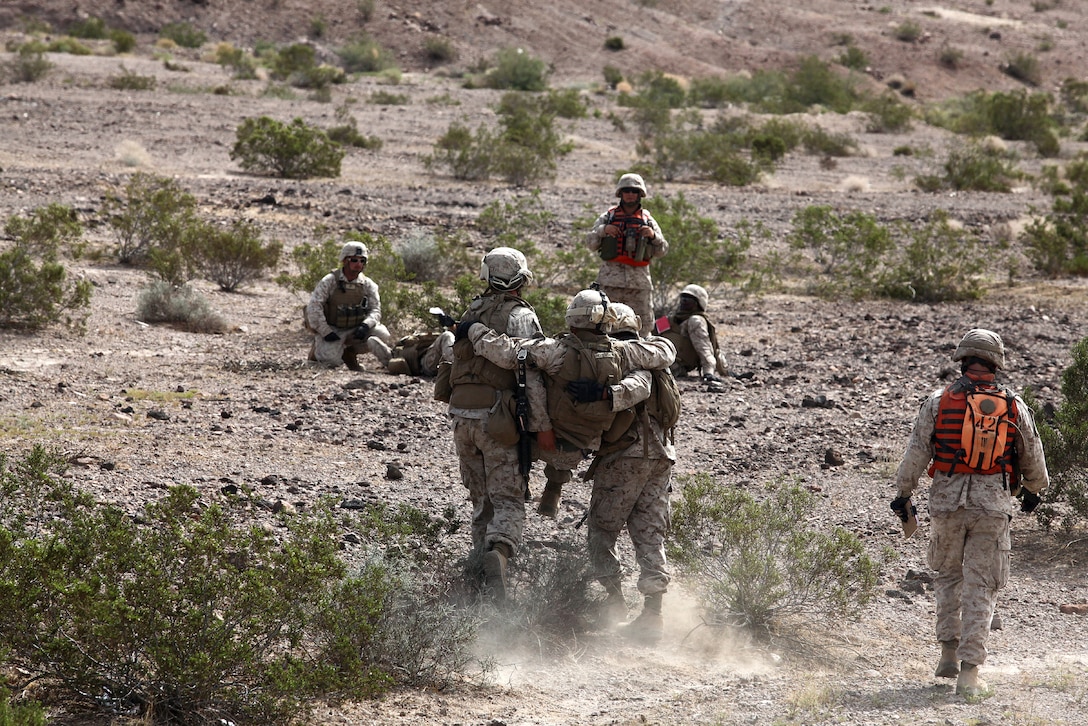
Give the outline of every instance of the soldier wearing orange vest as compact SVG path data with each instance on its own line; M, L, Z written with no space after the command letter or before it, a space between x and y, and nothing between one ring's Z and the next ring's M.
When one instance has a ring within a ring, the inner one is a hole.
M907 449L896 475L897 496L890 506L905 524L915 511L910 499L922 474L927 471L933 479L928 498L932 530L927 554L929 566L938 573L934 581L937 620L935 632L943 650L934 676L957 679L956 692L972 698L988 694L988 687L977 674L987 655L986 645L998 591L1008 583L1010 563L1010 522L1014 509L1013 496L1020 496L1020 511L1031 513L1040 502L1039 494L1050 484L1043 448L1031 411L1019 395L995 383L996 370L1005 368L1005 350L1001 338L989 329L968 330L951 358L961 364L961 377L945 389L933 392L920 407Z
M645 182L639 174L628 173L622 175L617 183L615 195L621 202L600 216L587 236L586 243L589 249L597 252L602 260L597 280L602 290L611 300L629 305L642 320L642 336L650 334L653 322L651 260L666 255L669 246L657 222L640 203L647 193Z

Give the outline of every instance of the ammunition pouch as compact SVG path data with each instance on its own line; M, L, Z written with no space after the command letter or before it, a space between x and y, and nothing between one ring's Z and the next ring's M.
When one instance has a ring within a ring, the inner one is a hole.
M452 390L451 377L452 365L447 361L441 361L438 365L433 396L434 400L449 403L451 399Z
M518 429L514 412L515 399L512 391L503 391L497 398L490 411L486 426L486 430L498 444L505 446L512 446L518 443L520 439L520 433Z
M453 387L450 397L449 402L454 408L473 409L489 409L495 404L496 396L496 389L490 385L478 383L465 383Z
M598 252L602 260L609 261L614 259L619 255L620 243L616 237L611 236L607 236L601 239L601 243Z

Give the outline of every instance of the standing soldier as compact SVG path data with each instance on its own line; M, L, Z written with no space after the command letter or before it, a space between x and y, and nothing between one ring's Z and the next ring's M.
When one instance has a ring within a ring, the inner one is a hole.
M1030 407L1014 392L995 383L996 370L1005 368L1005 351L1001 338L991 330L973 329L965 334L951 358L959 362L962 376L949 386L930 395L920 407L907 448L896 475L898 494L890 506L905 524L913 523L914 506L910 499L924 470L933 478L928 501L932 527L927 555L929 566L938 572L934 585L936 604L936 634L943 650L935 673L936 677L957 678L956 693L976 698L989 690L978 674L978 667L986 661L986 645L998 591L1007 584L1010 567L1010 523L1014 509L1011 494L1021 497L1020 510L1031 513L1040 502L1039 493L1050 484L1043 450Z
M724 355L720 349L714 326L706 316L709 300L708 292L699 285L689 284L680 293L677 309L665 319L659 320L655 325L655 332L671 341L677 349L677 357L671 372L677 377L685 376L689 371L697 369L701 371L703 381L709 383L722 381L721 377L729 374Z
M368 258L366 245L352 240L343 246L339 256L341 268L326 275L318 282L305 309L305 323L315 336L308 360L334 366L342 362L352 371L362 370L357 358L358 354L368 350L376 356L383 367L389 364L391 335L385 326L381 324L381 303L377 284L364 274Z
M494 601L501 602L506 597L505 575L508 558L513 557L522 539L525 515L524 504L525 482L519 471L517 433L503 423L514 419L505 417L518 382L514 370L500 367L475 353L464 332L477 321L517 339L540 338L543 334L535 311L521 296L521 291L533 278L523 254L513 248L499 247L487 253L482 260L480 278L487 282L487 290L475 298L461 318L457 339L453 346L449 382L451 388L448 401L462 482L468 490L473 507L471 530L473 546L484 553L482 561L487 592ZM527 385L530 401L530 423L538 425L545 406L539 375L535 373Z
M646 209L642 208L641 201L647 194L645 183L639 174L628 173L621 175L614 192L621 202L600 216L585 240L589 249L597 251L602 260L597 281L612 301L625 303L633 308L643 322L642 335L651 333L653 320L652 283L649 267L651 259L664 256L668 251L669 246L658 224Z
M637 587L644 597L643 609L635 620L624 625L623 633L638 642L655 644L663 634L662 600L670 581L664 544L669 522L669 504L671 473L676 457L671 435L659 418L663 415L646 401L655 384L653 374L643 370L631 374L641 384L637 387L626 387L615 393L613 398L616 409L633 407L634 417L623 420L628 426L621 432L610 432L586 475L593 480L588 519L588 546L591 563L608 596L602 609L602 623L606 625L627 620L628 611L622 590L622 567L617 551L617 540L625 525L633 545L639 572ZM612 327L612 336L618 340L638 339L642 323L629 307L615 303L619 320ZM661 375L672 376L667 369Z

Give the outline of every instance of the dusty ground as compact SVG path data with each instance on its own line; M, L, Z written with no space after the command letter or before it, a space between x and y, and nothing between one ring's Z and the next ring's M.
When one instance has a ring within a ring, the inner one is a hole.
M1040 54L1049 88L1070 72L1084 72L1084 3L1068 0L1042 13L1012 2L890 3L884 7L818 0L794 5L748 2L594 3L382 3L366 27L402 60L404 106L366 104L371 92L390 89L366 78L335 89L333 103L260 97L263 81L236 82L195 53L177 52L174 72L152 57L153 30L170 20L191 19L217 41L295 40L321 12L330 46L359 28L354 2L121 3L80 1L61 3L8 2L0 10L0 28L18 39L19 14L36 14L59 26L81 11L142 33L131 58L52 56L57 69L43 82L0 86L0 212L4 217L56 201L79 209L92 249L114 243L101 215L103 196L139 169L175 177L212 214L245 216L288 245L315 240L315 226L387 235L394 242L420 229L461 229L482 245L471 224L483 206L520 193L498 184L465 184L426 172L419 159L454 120L486 121L497 93L464 90L450 72L427 68L418 49L428 32L450 38L461 48L463 67L514 41L554 63L554 85L587 88L600 83L603 64L659 68L684 75L756 67L812 52L832 58L831 34L849 32L874 60L873 79L899 73L916 82L920 102L976 89L1016 87L995 68L1010 51L1031 50L1048 37L1056 50ZM590 636L559 654L492 652L501 665L491 681L436 693L401 691L378 701L319 711L324 723L558 724L821 723L864 724L1080 724L1088 704L1088 619L1058 613L1062 603L1087 601L1084 542L1058 542L1022 516L1014 524L1014 570L985 669L997 695L971 705L934 680L933 594L910 590L907 572L924 570L924 535L903 542L887 507L891 478L921 395L942 383L952 348L964 330L979 325L1000 331L1009 349L1009 382L1055 404L1071 346L1088 333L1088 286L1026 279L971 304L832 303L791 295L746 298L727 288L713 291L713 315L733 370L753 375L718 394L686 379L676 474L707 472L742 487L792 475L822 496L815 523L855 531L875 556L891 548L880 595L858 622L837 624L838 644L814 658L786 647L710 646L682 583L668 595L669 635L657 650L632 649L607 636ZM451 504L468 517L443 407L432 401L429 381L388 376L374 367L361 374L307 368L297 298L266 280L234 295L199 285L234 328L224 336L204 336L146 325L135 318L136 298L147 277L106 259L75 262L72 270L96 284L86 337L55 329L31 337L0 330L0 441L7 452L45 441L81 455L73 476L104 499L136 506L174 483L192 484L213 499L226 481L253 486L266 500L305 504L322 496L407 501L436 512ZM775 175L744 191L691 183L654 185L653 194L681 193L725 229L741 219L763 221L780 237L796 209L819 203L916 220L939 208L991 236L1048 200L1027 186L1011 194L928 195L911 190L910 177L935 171L953 138L922 125L902 136L865 135L863 118L815 119L856 136L865 152L824 170L815 157L790 157ZM339 179L290 182L244 175L227 156L242 118L264 114L327 126L348 97L361 131L384 139L381 151L350 151ZM568 129L576 147L541 194L547 208L567 221L608 204L613 173L634 159L634 137L591 115ZM589 499L585 488L572 487L557 523L530 515L529 540L544 541L574 526ZM106 85L122 69L159 79L155 92L121 92ZM941 71L932 59L945 41L966 51L961 72ZM909 18L932 34L924 44L903 44L888 29ZM619 55L599 50L605 36L624 35L631 49ZM933 154L893 159L891 150L902 144L931 149ZM611 97L589 96L603 116L615 108ZM833 408L805 408L805 396L830 398ZM842 453L843 465L825 464L828 448ZM399 481L385 478L389 463L405 472ZM427 104L448 93L459 105ZM1040 167L1025 149L1024 169ZM225 83L235 95L208 92ZM254 204L271 193L277 206Z

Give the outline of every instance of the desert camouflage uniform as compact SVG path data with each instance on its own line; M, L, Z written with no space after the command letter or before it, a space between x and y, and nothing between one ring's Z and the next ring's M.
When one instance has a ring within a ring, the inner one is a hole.
M597 279L603 292L613 301L627 304L640 316L642 323L642 335L648 335L652 330L654 318L652 302L652 281L650 269L653 265L635 266L618 262L602 260ZM660 227L647 210L642 209L643 220L654 230L655 236L651 245L652 258L663 257L668 251L670 245L664 237ZM586 235L586 246L593 251L599 250L604 233L604 229L610 222L611 209L597 219L592 230Z
M959 640L957 658L977 666L986 662L986 644L998 591L1006 585L1009 575L1011 550L1009 525L1016 503L1010 495L1008 478L1000 473L984 475L935 471L930 489L928 504L932 526L927 554L929 566L938 572L934 585L937 614L936 634L939 641ZM909 443L896 476L899 496L909 497L934 456L934 431L943 389L932 393L922 405L915 422ZM1044 453L1031 410L1017 395L1015 403L1019 420L1014 439L1023 486L1034 493L1042 491L1049 483Z
M315 333L311 359L329 365L338 365L342 363L345 349L350 344L355 353L372 352L383 367L387 366L391 356L392 337L386 326L381 324L381 305L378 285L370 278L362 274L353 282L348 281L341 270L336 270L323 277L317 284L305 309L305 319L308 327ZM339 284L361 285L369 305L366 318L362 322L369 326L371 335L364 341L356 340L353 335L356 326L349 328L334 328L326 318L325 305ZM324 339L331 332L337 332L339 339L331 342Z
M597 578L621 578L622 568L615 545L625 524L634 547L639 570L638 589L644 596L665 593L670 580L665 553L664 542L670 519L671 472L675 461L675 449L656 419L641 413L632 428L638 437L624 449L601 457L594 474L588 521L589 553ZM649 396L652 379L648 371L636 371L625 381L636 381L614 394L614 408L629 408Z
M524 477L519 473L517 447L499 444L487 431L489 409L464 409L451 405L449 409L462 482L468 490L473 507L471 530L473 546L485 550L497 542L505 543L515 554L522 540L525 516L524 499ZM541 412L546 412L546 396L539 373L530 369L526 386L530 404L530 425L533 431L551 427L545 415L541 419ZM507 322L505 332L516 339L543 336L536 314L530 306L514 308ZM453 360L452 346L448 340L441 343L446 360Z
M542 371L547 375L554 375L562 368L568 348L555 339L514 340L480 325L471 327L468 338L473 341L475 351L501 367L512 368L516 365L516 354L521 347L529 352L530 368ZM620 350L626 367L624 374L640 369L647 370L666 368L673 362L675 353L672 344L663 338L615 343ZM549 481L564 483L570 479L570 474L583 460L600 446L600 435L586 449L564 450L560 445L553 451L545 451L534 445L534 457L546 463L545 474ZM617 407L615 395L624 381L610 387L613 393L613 411L620 411L627 406ZM533 428L534 432L552 428L550 421L542 428ZM557 444L563 443L557 438Z
M724 376L728 376L728 368L724 354L711 338L711 327L704 314L696 313L678 323L670 316L670 323L677 332L680 338L684 339L690 346L690 351L687 345L674 339L677 349L677 358L671 369L674 376L680 377L697 368L704 374L709 373Z

